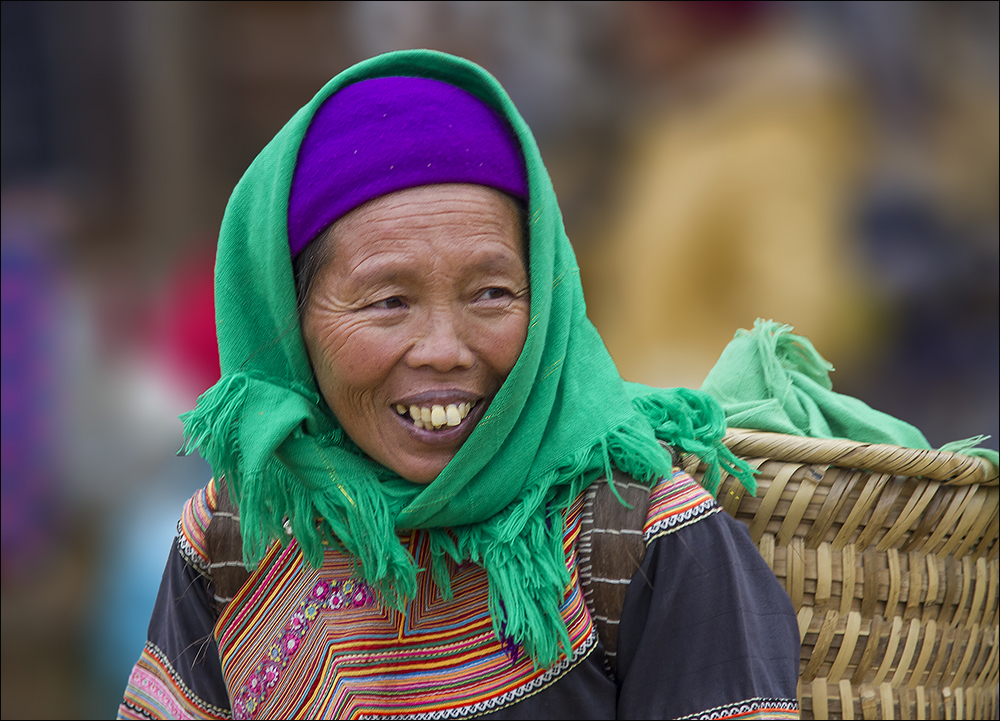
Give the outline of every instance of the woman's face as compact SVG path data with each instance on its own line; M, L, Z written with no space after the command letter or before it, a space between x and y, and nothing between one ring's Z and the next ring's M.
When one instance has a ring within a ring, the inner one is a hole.
M479 185L443 184L408 189L383 196L348 213L333 225L330 257L318 273L307 298L302 318L304 340L322 393L350 438L375 460L412 482L429 483L439 474L469 436L518 359L526 338L530 308L529 290L519 217L514 201L502 193Z

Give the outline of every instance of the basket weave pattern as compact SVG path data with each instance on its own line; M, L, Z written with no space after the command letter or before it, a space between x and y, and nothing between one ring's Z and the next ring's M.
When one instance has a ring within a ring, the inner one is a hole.
M750 496L734 477L724 478L716 497L730 514L747 524L754 542L790 596L798 614L802 651L798 692L802 718L960 719L997 717L1000 625L998 542L1000 494L996 469L983 460L951 453L730 429L724 443L759 471L757 497ZM689 473L703 474L695 459L685 459Z

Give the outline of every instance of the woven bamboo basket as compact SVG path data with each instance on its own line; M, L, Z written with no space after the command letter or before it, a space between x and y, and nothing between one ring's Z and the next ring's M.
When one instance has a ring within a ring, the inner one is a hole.
M729 513L746 524L761 553L787 591L797 611L802 647L798 693L802 718L927 719L998 718L998 634L1000 570L998 566L998 471L981 459L944 452L730 429L724 443L759 471L757 497L750 496L734 477L723 478L717 498ZM686 458L686 469L700 477L697 459Z

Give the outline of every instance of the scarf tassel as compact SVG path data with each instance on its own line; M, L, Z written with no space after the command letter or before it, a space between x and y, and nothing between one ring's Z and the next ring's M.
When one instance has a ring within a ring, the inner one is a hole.
M562 515L578 495L602 474L610 481L612 465L636 480L649 485L672 472L672 459L645 422L637 418L599 439L588 448L574 454L568 462L548 474L543 474L521 498L520 502L484 524L482 536L456 530L458 541L455 551L459 557L471 558L486 567L489 579L489 604L495 634L502 643L511 640L522 645L538 669L552 666L560 656L571 654L572 643L560 613L560 606L571 579L564 552ZM667 434L686 451L698 453L709 463L716 463L752 482L752 473L746 464L731 454L719 441L722 433L715 429L716 439L693 436L683 437L677 431ZM695 430L696 424L690 423L682 427Z
M329 466L331 462L325 457L324 446L331 438L307 436L297 425L278 449L256 448L249 452L241 443L241 419L253 416L244 412L254 384L275 384L244 374L233 374L203 393L195 409L180 416L185 428L184 453L199 452L211 466L216 477L225 476L235 504L240 508L244 564L254 570L275 541L285 546L294 535L304 556L314 568L320 568L327 545L346 551L355 561L355 570L381 597L385 604L400 611L415 594L417 569L410 554L400 544L393 530L393 513L385 496L377 491L379 480L371 471L361 483L308 485L291 458ZM364 468L367 464L359 458L358 465Z
M755 489L751 469L720 443L726 426L716 406L696 392L678 388L674 394L633 399L633 403L645 418L635 417L574 454L558 468L538 475L516 502L476 528L430 529L433 579L446 599L452 597L447 560L476 562L488 570L489 606L497 639L521 644L537 668L547 668L572 651L572 642L559 610L571 579L563 546L563 514L588 485L604 475L621 502L610 476L614 467L648 486L672 472L671 458L658 439L702 458L710 466L704 476L706 489L714 493L723 471L736 474L752 493ZM239 423L252 379L236 375L214 386L201 397L196 409L182 416L186 433L185 452L199 450L217 473L225 473L240 509L245 561L249 569L257 566L273 541L289 542L286 523L312 566L321 566L325 547L332 544L356 558L356 574L374 588L386 605L402 612L416 593L416 563L393 532L393 510L378 489L380 481L369 469L368 478L345 487L334 482L312 487L292 470L296 464L282 460L288 453L301 459L306 450L324 464L323 437L311 437L296 429L280 448L248 458L239 445Z

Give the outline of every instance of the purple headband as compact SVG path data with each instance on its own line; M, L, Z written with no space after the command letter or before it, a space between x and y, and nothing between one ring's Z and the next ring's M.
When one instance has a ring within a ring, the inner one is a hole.
M462 89L441 81L416 77L384 77L365 80L345 87L325 101L314 116L300 147L290 191L288 218L289 245L293 257L330 224L358 206L383 195L408 188L439 183L470 183L488 186L528 201L526 170L520 146L500 115L485 103Z

